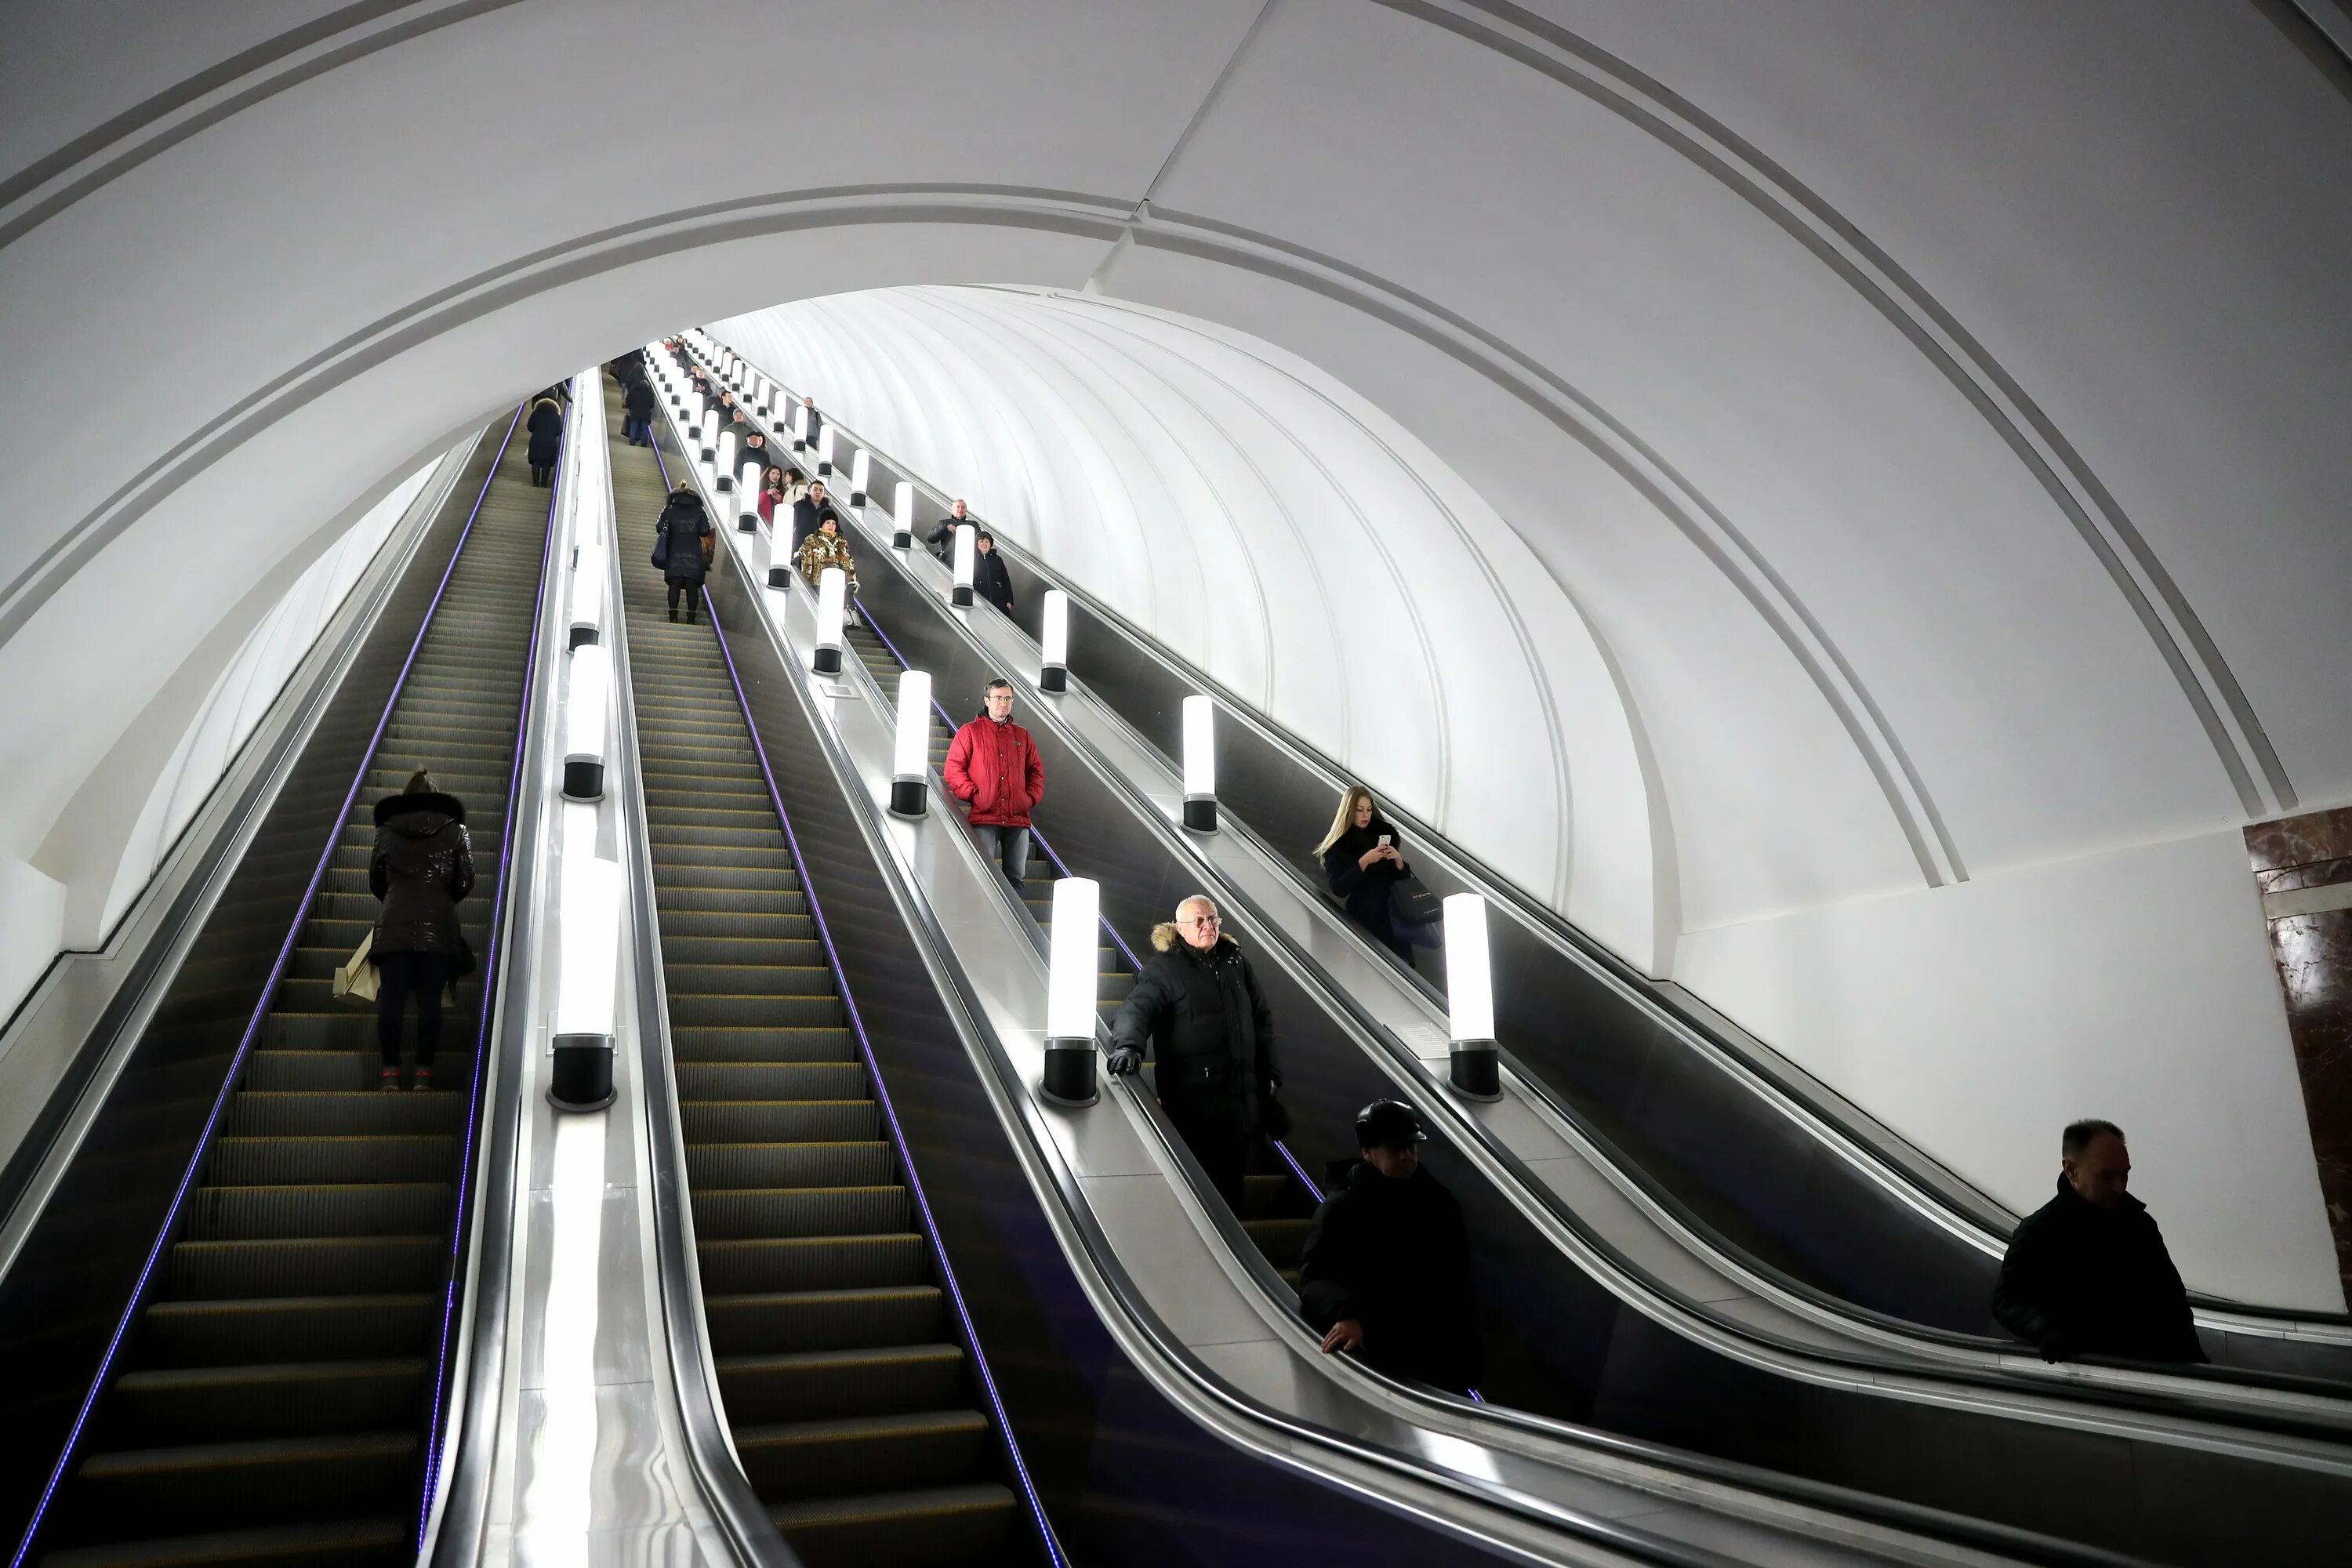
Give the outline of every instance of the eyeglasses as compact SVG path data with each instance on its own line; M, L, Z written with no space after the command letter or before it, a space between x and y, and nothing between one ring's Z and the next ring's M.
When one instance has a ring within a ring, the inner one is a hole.
M1179 923L1199 927L1215 926L1220 924L1220 917L1214 914L1208 914L1181 920Z

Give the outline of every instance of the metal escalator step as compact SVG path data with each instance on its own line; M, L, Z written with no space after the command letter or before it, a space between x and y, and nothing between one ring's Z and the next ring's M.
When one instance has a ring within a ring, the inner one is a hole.
M454 1168L457 1140L451 1136L411 1135L381 1136L341 1135L303 1139L222 1137L216 1143L208 1177L209 1184L243 1186L302 1183L345 1184L374 1180L409 1182L446 1179Z
M383 1358L423 1353L443 1302L437 1292L156 1302L146 1310L138 1351L148 1366L201 1366L237 1364L251 1359L254 1344L268 1344L276 1355L318 1361Z
M155 1447L194 1442L290 1437L308 1432L364 1432L399 1427L412 1421L426 1363L421 1356L386 1360L235 1365L135 1371L117 1379L103 1436L108 1447Z
M778 885L795 889L800 885L788 853L779 837L772 834L755 846L733 846L677 841L656 829L649 838L649 858L658 878L674 872L689 882L702 879L696 874L711 867L740 871L761 871L780 879Z
M419 1446L415 1433L406 1430L205 1444L94 1453L79 1466L70 1515L58 1525L72 1545L124 1527L142 1529L161 1521L198 1531L327 1520L367 1513L390 1497L404 1495Z
M687 1152L689 1179L694 1188L798 1187L873 1185L896 1180L892 1151L877 1139L872 1142L714 1143L689 1145Z
M652 820L650 836L657 862L665 858L678 858L685 850L696 849L733 854L787 853L783 838L772 817L767 824L740 823L719 825L677 821L657 816Z
M845 1100L868 1099L862 1064L850 1063L740 1061L678 1063L677 1077L681 1099L694 1100Z
M665 928L661 945L666 964L773 964L795 968L819 967L824 961L823 950L814 937L813 921L807 928L808 934L795 937L778 932L765 935L737 934L730 929L727 934L673 932Z
M342 1520L124 1542L48 1552L41 1559L42 1568L391 1568L412 1561L415 1554L415 1538L405 1520L383 1517Z
M455 1191L448 1182L205 1186L196 1193L188 1228L191 1238L205 1240L256 1239L302 1237L394 1236L427 1234L447 1225ZM383 1099L426 1097L383 1095Z
M896 1568L917 1568L987 1560L1014 1537L1017 1523L1015 1494L996 1483L854 1494L780 1505L769 1511L806 1568L857 1568L864 1564L890 1563Z
M733 1427L734 1440L745 1474L763 1500L794 1500L877 1489L895 1491L976 1480L987 1451L988 1424L976 1410L945 1410Z
M831 970L820 964L791 965L781 963L701 963L667 960L665 969L671 995L753 995L803 998L823 995L830 1000L835 995Z
M785 1352L718 1358L716 1370L729 1419L735 1426L925 1413L953 1406L960 1399L966 1362L961 1347L950 1342L866 1349Z
M834 1062L856 1060L856 1049L845 1026L719 1026L674 1028L672 1037L677 1060L684 1062L753 1061L767 1062Z
M879 1110L872 1099L861 1098L829 1100L687 1100L681 1101L682 1126L688 1143L725 1143L874 1141L880 1137Z
M763 793L756 808L709 804L700 796L693 797L693 804L648 805L648 820L661 828L681 827L753 831L773 840L780 834L780 824Z
M307 1049L265 1048L254 1052L248 1066L247 1090L278 1092L351 1090L374 1087L380 1062L372 1040L366 1048ZM372 1037L374 1026L370 1019L366 1028Z
M1244 1227L1260 1252L1278 1268L1295 1266L1299 1262L1310 1220L1304 1216L1244 1220Z
M691 1195L696 1235L699 1241L750 1239L772 1236L812 1236L901 1233L912 1228L913 1219L906 1189L894 1184L835 1188L706 1189Z
M733 1024L837 1026L845 1020L839 998L829 992L820 995L793 996L750 994L671 994L668 1012L674 1024L687 1026Z
M765 1351L812 1351L924 1342L938 1339L945 1323L943 1294L936 1285L925 1283L888 1287L809 1289L797 1291L705 1294L705 1310L716 1354L753 1353Z
M394 1237L330 1237L177 1242L170 1250L166 1288L175 1299L243 1299L320 1292L374 1295L429 1290L442 1280L448 1239L439 1232Z
M656 881L662 885L662 897L667 898L672 890L706 895L721 892L756 892L772 899L798 894L798 879L793 872L764 866L711 865L672 865L666 868L656 861Z
M920 1280L925 1266L923 1238L913 1233L888 1235L760 1237L738 1240L718 1239L698 1242L701 1277L707 1293L752 1293L915 1284Z
M312 1090L250 1090L238 1096L226 1128L231 1134L244 1136L312 1136L325 1134L415 1134L459 1131L466 1110L466 1098L454 1094L386 1094L371 1089Z
M698 915L752 916L782 916L809 920L806 897L797 889L785 890L765 888L682 887L665 883L656 887L656 904L666 928L677 919ZM805 930L814 935L813 921ZM732 925L718 928L731 931Z

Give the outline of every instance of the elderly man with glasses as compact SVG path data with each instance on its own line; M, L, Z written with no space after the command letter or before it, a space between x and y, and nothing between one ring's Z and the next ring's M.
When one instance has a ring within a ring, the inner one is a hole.
M1153 1052L1160 1102L1218 1193L1238 1215L1249 1147L1259 1135L1280 1137L1289 1120L1273 1096L1282 1080L1270 1010L1245 955L1223 931L1217 910L1206 896L1195 895L1179 904L1174 921L1155 926L1151 940L1156 952L1114 1020L1107 1067L1115 1074L1133 1073L1142 1066L1147 1043Z

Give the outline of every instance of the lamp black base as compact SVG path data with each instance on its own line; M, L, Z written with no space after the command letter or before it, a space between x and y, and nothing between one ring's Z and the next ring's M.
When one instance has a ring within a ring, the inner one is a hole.
M748 534L756 532L759 520L756 512L748 512L739 515L738 527L739 532Z
M1196 832L1213 832L1218 829L1217 804L1213 798L1188 799L1183 803L1181 821L1184 827Z
M842 651L838 647L820 646L814 650L812 664L814 672L822 674L836 674L841 671L843 659Z
M586 626L572 626L570 630L567 650L575 650L580 647L597 644L601 634L597 627Z
M592 801L603 798L605 764L602 760L583 759L566 759L564 766L562 792L565 798L577 801Z
M793 571L788 564L771 564L766 585L773 589L784 589L789 587Z
M898 550L910 550L914 540L911 532L900 531L893 533L892 548Z
M927 810L927 794L923 779L897 779L892 783L889 805L889 809L893 814L908 817L923 816Z
M1099 1099L1097 1085L1097 1052L1092 1041L1049 1039L1046 1044L1041 1086L1042 1096L1052 1104L1074 1108L1095 1104Z
M868 499L866 492L853 490L849 499L849 504L854 508L863 508L867 504Z
M1038 679L1038 687L1041 691L1051 693L1062 693L1067 690L1067 672L1065 666L1047 665L1041 668Z
M834 471L834 465L828 461L820 461L817 466L817 473L820 478L830 478Z
M732 493L734 487L733 481L729 476L719 475L715 482L715 490L721 495Z
M807 444L804 440L795 439L792 445L792 450L795 455L803 454L807 449Z
M558 1111L590 1112L608 1108L615 1098L613 1041L610 1036L559 1035L554 1038L547 1099Z
M1499 1083L1499 1055L1497 1047L1490 1044L1456 1043L1451 1052L1449 1079L1455 1090L1465 1097L1484 1101L1498 1100L1502 1098Z
M973 589L967 585L957 585L952 588L950 601L953 605L960 607L969 607L973 602Z

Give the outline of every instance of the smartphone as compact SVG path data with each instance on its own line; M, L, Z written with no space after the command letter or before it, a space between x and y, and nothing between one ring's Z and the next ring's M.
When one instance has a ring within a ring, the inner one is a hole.
M1378 836L1378 847L1384 847L1391 846L1391 836L1387 834Z

